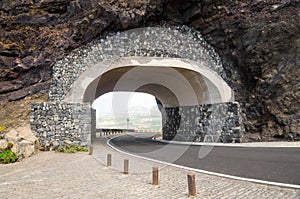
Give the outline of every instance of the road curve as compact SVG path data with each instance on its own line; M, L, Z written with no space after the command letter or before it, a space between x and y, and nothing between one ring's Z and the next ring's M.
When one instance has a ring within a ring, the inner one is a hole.
M110 144L123 151L128 153L174 164L192 168L241 177L289 184L300 185L300 148L252 148L240 147L223 147L217 146L213 147L205 146L192 146L172 144L161 143L153 141L152 138L153 134L139 134L123 135L110 140Z

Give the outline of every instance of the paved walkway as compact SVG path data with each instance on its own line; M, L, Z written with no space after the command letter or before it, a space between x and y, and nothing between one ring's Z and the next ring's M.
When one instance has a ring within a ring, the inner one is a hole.
M186 177L187 171L127 156L114 151L105 145L105 140L96 140L94 151L94 155L90 156L86 153L66 154L59 154L52 152L41 152L35 156L18 163L7 165L0 165L0 198L96 198L188 198L187 191L187 181ZM300 198L300 190L296 190L239 181L197 173L196 175L197 191L197 198L281 198ZM153 166L158 166L160 169L160 185L156 186L151 186L151 171ZM129 175L122 174L123 162L125 158L129 159L130 173ZM111 153L113 157L113 166L109 168L105 166L107 153Z

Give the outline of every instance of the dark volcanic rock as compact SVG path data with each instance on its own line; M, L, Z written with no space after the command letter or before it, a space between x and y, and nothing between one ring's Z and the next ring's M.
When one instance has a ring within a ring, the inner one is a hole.
M223 59L224 67L231 80L230 84L235 91L237 101L241 102L244 118L244 122L247 132L246 136L250 140L293 139L300 139L300 14L300 0L254 0L250 1L240 0L233 1L217 0L205 0L201 1L193 0L151 0L147 1L133 0L43 0L17 0L13 1L3 0L0 5L0 101L7 101L16 100L36 92L47 89L51 78L51 67L53 63L75 48L83 45L108 31L118 31L158 23L163 20L172 25L187 25L201 31L208 42L213 46Z
M284 1L219 1L204 1L200 3L194 3L190 1L177 0L175 5L171 1L167 6L167 12L165 14L168 20L176 24L183 23L193 27L201 31L209 43L215 48L222 58L228 75L232 77L231 86L234 88L237 101L241 102L245 120L244 124L247 131L246 138L257 140L272 140L275 138L282 138L300 140L300 34L300 0ZM241 78L234 77L235 69ZM256 136L258 132L261 136Z
M148 3L141 1L108 1L86 0L65 0L25 1L17 0L12 2L5 0L0 3L0 64L0 78L1 84L0 95L0 99L5 100L19 99L14 97L18 89L23 89L37 83L48 81L51 77L51 67L53 63L75 48L85 44L91 41L106 31L115 31L124 29L137 27L146 23L147 19L158 20L156 17L162 12L162 2L158 1Z

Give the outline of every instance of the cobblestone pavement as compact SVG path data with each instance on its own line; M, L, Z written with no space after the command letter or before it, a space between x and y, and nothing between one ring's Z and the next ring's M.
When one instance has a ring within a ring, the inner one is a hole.
M187 171L180 169L151 162L128 156L114 151L105 145L105 140L97 140L94 146L94 155L89 155L86 153L66 154L62 154L51 152L41 152L30 158L14 164L4 165L0 165L0 198L97 198L188 198L187 191ZM268 198L277 199L290 198L300 198L300 190L289 189L252 183L229 179L198 173L196 173L197 195L195 198ZM159 167L160 185L156 186L151 185L151 173L153 165ZM129 159L129 166L130 171L129 175L122 174L123 164L123 159ZM112 153L113 167L106 167L106 154Z

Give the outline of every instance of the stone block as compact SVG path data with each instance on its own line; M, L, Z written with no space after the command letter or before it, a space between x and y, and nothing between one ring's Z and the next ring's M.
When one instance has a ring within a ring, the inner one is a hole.
M21 137L20 139L18 132L14 129L11 130L5 134L5 139L9 142L16 142L21 141Z
M8 145L7 145L8 143L5 139L1 139L0 142L0 150L6 149Z
M27 158L31 156L36 152L36 148L33 142L26 140L24 140L20 142L19 145L19 156L24 156L22 157Z

